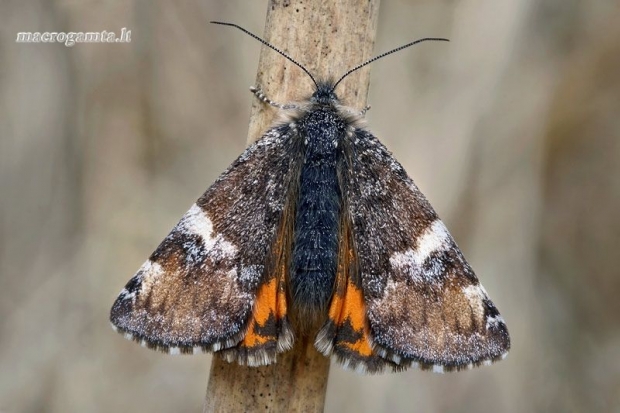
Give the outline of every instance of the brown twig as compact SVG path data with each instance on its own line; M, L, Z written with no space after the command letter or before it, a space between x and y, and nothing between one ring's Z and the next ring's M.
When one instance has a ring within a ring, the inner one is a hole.
M370 58L374 44L378 14L379 0L347 0L336 2L306 2L290 0L269 1L264 39L287 53L319 78L337 78L355 65ZM227 362L216 356L213 360L204 406L204 413L221 412L323 412L330 361L313 348L313 338L296 338L296 344L292 351L279 355L277 364L257 368L247 367ZM260 58L256 82L271 99L283 103L300 99L312 93L313 84L304 72L270 49L263 47ZM336 91L344 104L361 110L366 104L370 69L367 67L348 76ZM253 106L247 143L253 142L266 130L273 120L276 111L255 99Z

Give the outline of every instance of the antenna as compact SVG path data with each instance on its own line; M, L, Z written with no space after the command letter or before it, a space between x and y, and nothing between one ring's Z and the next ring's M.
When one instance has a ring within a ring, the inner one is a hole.
M269 43L261 38L236 24L216 21L212 21L209 23L234 27L247 34L278 53L303 70L311 79L317 88L318 90L318 83L309 71L302 65L279 49ZM422 38L379 55L347 71L333 86L331 92L333 92L338 84L345 78L352 73L373 62L386 56L414 45L426 41L449 41L448 39L442 38Z
M279 49L257 36L243 28L235 24L231 23L221 22L216 21L212 21L209 23L228 26L234 27L242 31L260 42L278 53L293 63L304 71L311 79L318 89L318 85L315 79L312 75L306 68L289 56Z
M352 73L373 62L386 56L409 47L422 42L427 41L449 41L448 39L442 38L422 38L384 53L377 56L351 69L344 74L333 86L332 91L333 92L338 84L345 78Z

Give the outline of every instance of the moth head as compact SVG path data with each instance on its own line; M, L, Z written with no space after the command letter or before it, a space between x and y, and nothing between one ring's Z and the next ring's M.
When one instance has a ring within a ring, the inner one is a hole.
M315 91L312 95L310 99L311 102L320 105L331 105L339 103L339 100L334 90L334 85L333 81L322 81L317 83Z

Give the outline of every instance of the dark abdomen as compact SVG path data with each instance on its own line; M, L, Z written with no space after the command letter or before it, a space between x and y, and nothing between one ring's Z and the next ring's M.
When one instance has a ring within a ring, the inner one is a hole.
M334 122L331 112L313 113L300 132L308 138L305 147L305 160L301 170L296 211L292 267L290 277L291 293L295 306L303 316L318 315L326 309L331 298L336 274L338 251L338 228L341 210L341 195L337 172L338 154L336 145L342 129L340 124Z

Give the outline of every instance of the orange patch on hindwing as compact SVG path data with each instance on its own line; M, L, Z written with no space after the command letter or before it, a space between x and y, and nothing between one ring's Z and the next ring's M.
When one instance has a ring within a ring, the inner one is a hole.
M277 280L274 276L268 283L261 286L258 292L254 306L254 311L246 334L241 344L245 347L253 347L264 344L271 340L277 340L277 326L276 322L277 306Z
M269 271L265 281L260 285L257 292L252 316L249 322L246 335L239 345L250 349L267 345L271 342L275 344L282 334L289 334L283 330L288 329L287 314L286 273L289 267L289 255L292 233L292 225L288 206L284 212L271 252L271 260L268 267Z
M329 319L335 326L337 330L335 337L335 347L353 352L363 357L368 357L373 354L366 314L363 292L354 279L357 275L357 261L352 242L350 221L343 217L338 264L334 294L328 312Z

